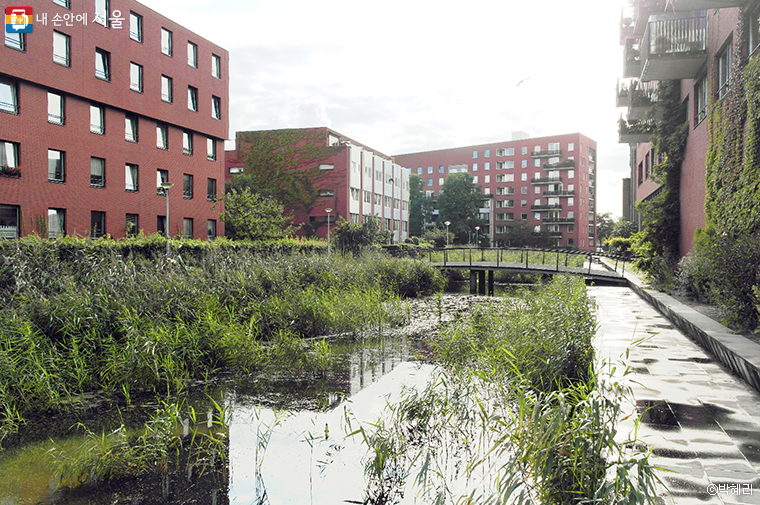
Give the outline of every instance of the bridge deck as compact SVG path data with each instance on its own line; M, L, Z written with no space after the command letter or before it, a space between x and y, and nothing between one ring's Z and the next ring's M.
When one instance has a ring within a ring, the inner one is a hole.
M621 284L626 284L626 282L619 272L611 271L606 269L599 265L592 264L591 269L587 266L583 267L574 267L552 264L523 263L511 262L479 261L447 261L445 262L432 262L430 265L437 268L447 268L460 269L506 271L517 273L545 274L550 275L561 273L576 275L580 275L589 279L602 280L606 282L618 282Z

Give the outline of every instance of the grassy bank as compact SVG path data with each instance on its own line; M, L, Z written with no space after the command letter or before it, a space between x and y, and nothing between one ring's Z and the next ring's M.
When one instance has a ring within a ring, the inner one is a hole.
M434 348L442 370L423 391L410 391L389 411L388 416L368 429L359 429L371 451L366 466L370 484L367 500L371 503L386 503L405 491L417 493L430 503L541 503L552 504L591 503L649 503L655 498L653 473L645 455L629 453L625 448L630 441L616 440L615 424L620 414L619 387L596 379L592 340L597 325L582 280L556 277L548 286L510 299L475 308L465 319L444 329Z
M104 393L128 402L133 395L148 392L171 394L183 390L191 380L204 379L220 372L240 373L286 366L290 371L305 372L322 367L326 358L324 343L317 341L304 346L302 338L363 330L402 321L406 316L400 297L439 291L443 283L440 274L420 263L377 254L353 257L282 251L273 246L266 253L252 248L209 246L178 261L155 258L153 245L136 243L127 249L109 242L95 243L73 239L57 241L24 241L3 245L0 258L0 293L3 303L0 319L0 438L17 430L27 415L75 408L85 403L90 393Z

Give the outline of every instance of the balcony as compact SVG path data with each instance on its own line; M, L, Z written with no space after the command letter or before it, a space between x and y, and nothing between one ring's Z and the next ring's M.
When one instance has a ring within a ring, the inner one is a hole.
M656 127L653 122L637 122L639 121L629 122L621 119L619 122L619 143L637 144L649 142L650 138Z
M641 46L641 58L642 64L641 80L645 82L655 80L694 79L707 60L707 19L706 15L682 17L672 14L653 16L649 22Z
M645 116L655 104L658 98L657 89L657 81L649 83L634 83L630 91L630 100L628 112L628 120L643 120Z
M640 45L636 39L629 39L625 41L624 54L624 58L623 77L628 78L639 78L641 75L642 67L641 52Z
M634 36L639 36L639 37L645 33L650 16L665 12L666 0L634 0L634 17L633 30Z
M535 178L531 179L531 183L534 184L538 184L538 185L542 184L561 183L562 179L559 177L542 177L540 178Z
M573 190L561 190L557 191L544 191L543 193L543 197L574 197L575 195L575 191Z
M546 224L575 224L575 217L547 217L543 218L542 222Z
M675 11L689 11L715 9L738 7L749 4L750 2L746 0L670 0L669 8L671 8Z
M561 238L563 235L564 234L560 231L549 231L548 233L549 237L556 238Z
M559 162L553 163L545 163L543 166L544 169L553 170L568 170L576 168L576 164L575 160L571 159L567 159Z
M531 152L531 156L534 158L562 157L562 150L560 149L558 150L540 150Z
M531 206L531 210L538 211L549 211L562 210L563 206L562 204L540 204L538 205L533 205Z
M617 84L616 97L616 107L629 107L630 103L630 94L629 90L631 83L626 82L620 83L619 80Z

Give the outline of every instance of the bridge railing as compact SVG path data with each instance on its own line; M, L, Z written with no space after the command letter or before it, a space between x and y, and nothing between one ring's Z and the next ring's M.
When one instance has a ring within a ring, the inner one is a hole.
M466 263L471 266L475 263L493 262L497 268L509 264L524 264L527 269L530 264L547 265L553 265L556 271L560 271L560 266L580 268L588 267L588 272L591 272L592 264L602 258L616 261L609 266L616 272L621 268L620 275L623 276L625 271L625 263L634 259L634 255L629 253L612 253L589 251L567 248L528 248L506 247L477 248L467 247L450 247L448 248L432 248L427 250L428 261L432 263L442 263L444 267L451 263Z

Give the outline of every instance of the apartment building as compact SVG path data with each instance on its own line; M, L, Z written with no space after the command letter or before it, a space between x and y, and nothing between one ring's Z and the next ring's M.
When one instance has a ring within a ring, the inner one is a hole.
M635 203L655 198L664 189L653 177L653 168L660 160L660 156L649 142L651 133L659 120L649 112L657 101L658 82L668 80L680 81L681 99L688 109L688 134L680 176L680 252L683 256L693 248L695 230L705 226L706 158L709 146L709 107L724 97L730 86L732 70L738 64L754 54L760 43L760 4L755 0L636 0L621 18L621 42L624 54L623 78L617 87L617 105L627 109L620 125L620 142L631 145L629 182L623 213L638 222L640 218L634 208Z
M520 228L527 228L535 233L548 232L555 245L592 249L596 247L596 195L597 147L595 141L579 133L532 138L521 132L514 132L511 141L506 141L424 152L395 155L396 162L406 166L422 178L427 198L438 197L449 174L466 173L471 175L474 183L482 188L488 208L481 209L482 217L489 222L486 231L494 242L508 242L509 234Z
M216 199L223 189L224 174L223 143L228 133L228 52L134 0L30 0L23 4L33 10L27 18L28 26L22 32L6 31L0 55L0 234L5 237L17 237L34 233L54 237L64 234L97 237L108 235L118 238L135 234L141 230L148 234L167 230L173 236L204 239L224 235ZM170 223L165 222L167 197L170 205ZM161 183L174 183L167 196Z
M243 172L247 153L252 140L258 135L280 132L297 133L293 138L324 148L323 157L290 167L294 170L305 168L319 168L319 176L312 181L318 189L318 199L305 207L294 207L286 209L287 213L295 215L294 223L301 226L297 234L303 236L313 234L322 238L326 237L328 217L332 226L341 218L352 223L361 223L365 216L373 215L379 217L385 229L390 231L393 243L403 242L409 235L409 170L396 163L393 158L326 127L244 132L236 132L236 149L226 152L226 176L227 180Z

